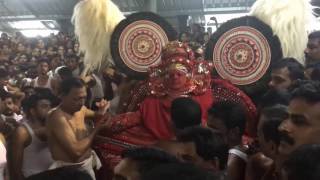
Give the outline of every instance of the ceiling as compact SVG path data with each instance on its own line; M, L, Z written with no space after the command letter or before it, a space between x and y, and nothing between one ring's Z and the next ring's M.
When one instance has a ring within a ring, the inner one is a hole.
M199 15L221 13L230 13L247 12L255 0L113 0L113 2L117 4L124 13L129 14L138 11L144 11L152 9L156 9L157 13L166 17L172 17L178 15ZM70 20L75 4L80 0L0 0L0 31L11 31L16 30L10 26L8 22L24 20L52 20L56 22L56 28L67 25L70 25ZM320 5L320 0L313 0L314 3Z

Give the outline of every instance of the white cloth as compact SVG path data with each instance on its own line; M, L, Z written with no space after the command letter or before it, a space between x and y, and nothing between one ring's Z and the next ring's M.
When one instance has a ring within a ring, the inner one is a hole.
M47 83L44 85L39 85L38 83L39 77L36 77L34 80L34 87L46 88L51 89L52 89L51 84L52 77L49 76Z
M0 180L3 180L4 178L4 173L6 165L6 150L5 146L1 140L0 141Z
M46 142L41 141L34 133L33 129L27 123L23 123L31 137L31 143L24 149L23 162L22 170L24 177L28 177L32 175L40 173L49 169L50 166L53 162L50 151L48 145L48 143Z
M97 155L94 151L92 151L91 156L85 160L79 163L73 163L61 161L54 161L54 162L50 167L49 169L53 169L70 166L78 167L78 170L88 173L93 179L94 180L96 180L94 172L93 168L94 169L100 169L101 167L101 163Z
M248 160L247 154L246 154L243 152L237 149L230 149L229 152L229 154L233 154L244 160L246 163Z

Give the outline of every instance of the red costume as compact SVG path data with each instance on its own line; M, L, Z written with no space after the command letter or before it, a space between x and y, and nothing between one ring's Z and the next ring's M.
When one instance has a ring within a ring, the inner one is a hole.
M216 96L218 100L231 100L243 103L255 113L255 108L249 99L241 91L230 84L222 80L214 80L214 83L217 88L211 90L211 66L208 62L202 61L195 61L192 50L186 45L176 41L168 44L162 54L162 63L158 66L150 68L149 77L147 84L147 92L144 88L140 89L142 93L136 90L133 94L134 105L141 102L136 112L130 112L112 117L111 122L111 129L97 137L97 141L95 148L103 159L103 165L111 170L119 161L122 150L130 147L141 146L145 146L154 144L159 140L169 140L175 137L173 131L170 116L170 109L172 100L178 97L189 97L196 101L200 104L202 111L202 122L205 126L207 118L207 111L215 101L213 92L221 93L222 97ZM226 90L229 86L235 88L228 92ZM129 102L129 107L132 106L132 102ZM144 99L142 102L138 99ZM178 73L179 77L175 78Z

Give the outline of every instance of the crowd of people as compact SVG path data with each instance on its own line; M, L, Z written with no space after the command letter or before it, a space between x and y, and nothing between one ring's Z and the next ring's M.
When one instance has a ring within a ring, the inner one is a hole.
M195 100L190 97L180 96L168 97L170 105L153 103L158 101L153 99L142 105L139 112L134 117L144 118L144 126L153 134L158 136L158 140L150 146L128 148L123 151L119 161L108 178L116 180L156 180L160 179L219 180L316 180L320 179L320 118L319 109L320 101L320 31L315 31L309 35L308 47L305 51L306 64L302 65L294 58L284 58L272 67L268 91L256 102L258 114L256 121L256 136L251 137L251 142L244 141L248 118L243 104L227 101L210 104L205 110L200 98ZM93 167L100 168L101 151L98 155L92 148L98 134L106 134L120 131L121 126L114 126L115 122L112 117L122 116L120 107L130 95L129 91L138 83L111 66L105 70L82 75L83 68L82 55L79 51L79 43L72 37L61 32L46 38L29 39L18 33L12 38L3 32L0 41L0 180L46 179L50 180L79 179L103 179ZM190 45L195 52L197 60L204 59L203 49L210 38L211 33L205 33L199 25L193 25L189 31L180 33L179 40ZM145 119L153 119L152 114L147 108L160 108L164 106L170 106L170 117L165 116L172 126L165 127L168 132L157 131L162 124L155 128ZM185 85L188 68L175 64L170 64L168 74L172 81L172 92ZM168 134L174 139L163 138ZM140 131L144 139L145 131Z

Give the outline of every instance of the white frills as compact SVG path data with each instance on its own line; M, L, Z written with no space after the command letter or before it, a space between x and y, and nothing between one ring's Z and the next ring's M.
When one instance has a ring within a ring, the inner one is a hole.
M110 53L110 41L112 33L119 22L125 18L124 16L115 4L110 0L85 0L81 1L75 6L72 21L75 27L75 33L79 41L80 47L80 51L85 53L84 61L85 67L85 72L95 70L106 64L113 63Z
M308 24L313 21L314 17L311 6L308 0L257 0L253 6L251 10L250 15L254 16L258 18L271 27L275 35L279 37L281 44L284 57L293 57L297 59L301 64L304 64L304 51L307 45L308 39Z

